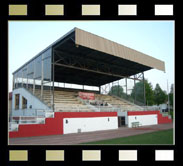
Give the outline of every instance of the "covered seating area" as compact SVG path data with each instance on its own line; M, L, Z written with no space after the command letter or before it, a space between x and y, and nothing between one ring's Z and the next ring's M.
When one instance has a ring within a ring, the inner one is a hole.
M60 88L58 84L72 84L81 86L81 91L84 90L84 86L91 86L97 87L96 94L100 94L102 90L101 87L106 84L122 79L129 79L134 81L144 81L144 72L151 69L157 69L165 72L165 65L163 61L157 59L135 50L93 34L85 31L78 28L74 28L66 34L46 48L18 69L13 74L13 90L22 87L28 90L34 95L38 96L40 100L47 99L47 104L51 110L55 111L55 104L57 100L57 94L55 91ZM14 97L14 103L19 100ZM144 105L145 103L145 92L144 92ZM142 90L145 91L145 88Z

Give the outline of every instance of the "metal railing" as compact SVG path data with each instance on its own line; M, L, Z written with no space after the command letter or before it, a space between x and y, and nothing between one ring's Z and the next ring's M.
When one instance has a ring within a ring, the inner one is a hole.
M143 111L152 111L159 110L161 109L157 106L141 106L143 109Z
M21 110L22 113L20 114L14 115L9 118L10 119L9 124L9 131L18 131L19 124L45 124L45 119L49 117L49 118L54 117L54 112L49 111L45 110L38 109L34 110L34 114L27 114L24 112L29 110Z
M81 99L82 98L77 98L90 109L91 109L96 112L116 112L121 111L121 108L115 107L108 103L107 102L107 106L103 105L101 105L100 100L94 100L91 102L96 103L94 102L99 103L95 105L90 103L90 101Z
M19 116L24 117L45 117L46 113L51 112L52 112L51 110L37 109L19 109L15 110L17 109L12 109L12 113L11 116L14 117L21 117Z
M123 110L121 108L110 106L95 106L98 108L99 112L120 112Z
M55 106L55 112L78 112L91 111L90 109L86 107L87 108L83 108L79 106L72 106L68 107L64 106L57 106L59 107Z

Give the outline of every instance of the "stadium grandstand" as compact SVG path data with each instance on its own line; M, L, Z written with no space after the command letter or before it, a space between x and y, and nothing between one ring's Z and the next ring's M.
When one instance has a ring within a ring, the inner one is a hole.
M157 108L147 107L145 95L144 72L154 68L165 72L165 66L164 62L135 50L114 42L93 34L77 28L76 27L46 48L26 63L16 70L13 75L12 110L10 116L9 131L10 137L19 137L43 135L51 135L72 133L92 131L114 129L122 126L126 126L130 127L142 125L148 125L171 122L170 117L163 117ZM142 95L142 100L138 102L135 96L132 100L128 100L128 80L131 80L135 86L137 82L143 82ZM120 82L123 81L126 92L121 96L117 95L119 92ZM118 92L112 93L116 84ZM39 125L43 125L40 129Z

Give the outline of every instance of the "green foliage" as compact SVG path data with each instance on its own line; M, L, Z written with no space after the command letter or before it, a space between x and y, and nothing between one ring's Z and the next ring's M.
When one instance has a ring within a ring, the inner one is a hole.
M171 115L171 119L173 120L174 118L173 113L173 109L170 109L170 111L169 115Z
M136 97L136 100L142 103L144 102L144 85L142 81L137 83L136 83L132 90L131 96L133 96L131 97L135 99Z
M149 105L153 105L154 103L154 96L152 84L150 83L146 80L145 81L145 91L146 95L145 93L146 97L146 104Z
M171 84L171 88L170 93L174 94L173 93L174 89L174 84Z
M173 106L173 93L169 93L169 98L170 106Z
M94 142L82 143L83 144L171 144L172 146L173 142L173 129L169 129L169 130L160 131L149 133L132 136L119 138L104 140Z
M136 100L140 102L144 102L144 85L143 81L141 81L137 83L136 83L132 90L132 91L131 95L134 99L136 95ZM146 104L151 105L155 104L154 103L154 98L153 89L151 83L150 83L146 80L144 81L145 83L145 88Z
M160 84L156 84L156 86L154 90L154 100L157 105L162 104L166 102L167 102L167 96L166 92L163 91L159 85Z
M108 94L111 95L115 95L119 97L126 98L131 101L133 102L134 100L141 103L144 103L144 85L143 81L140 81L139 83L138 81L132 89L132 91L130 95L128 94L127 96L126 93L124 91L122 86L118 85L112 86ZM166 92L162 90L159 84L156 84L154 91L152 85L152 84L146 80L145 81L145 89L146 105L150 106L153 105L157 105L165 103L168 101L168 96ZM171 86L171 90L169 94L170 105L173 106L173 83Z
M108 94L111 95L113 95L121 97L125 97L125 93L122 91L124 91L122 86L118 85L116 85L112 87L111 88Z
M170 105L173 106L173 94L174 88L173 90L174 85L172 83L170 93L169 92L169 97Z

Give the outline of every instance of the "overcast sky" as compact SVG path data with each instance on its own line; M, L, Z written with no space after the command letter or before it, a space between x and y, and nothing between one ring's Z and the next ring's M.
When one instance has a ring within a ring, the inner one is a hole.
M9 91L13 90L12 89L12 73L22 65L49 45L69 31L75 27L77 27L87 31L111 40L144 53L153 57L161 60L165 62L165 73L156 69L153 69L144 73L147 80L151 82L154 88L157 82L159 83L162 89L167 91L167 79L169 83L169 86L174 83L174 21L9 21Z

